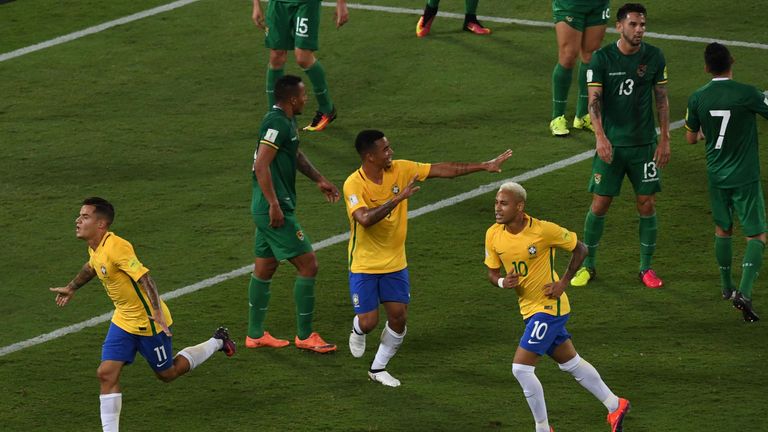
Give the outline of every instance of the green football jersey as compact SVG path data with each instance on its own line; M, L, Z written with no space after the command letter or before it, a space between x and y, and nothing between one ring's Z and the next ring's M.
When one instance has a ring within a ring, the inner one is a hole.
M639 51L631 55L623 55L615 42L605 46L594 53L587 72L587 81L589 87L602 87L602 120L605 133L614 147L624 147L650 145L656 143L656 136L653 105L654 85L667 84L667 73L664 55L659 49L642 41Z
M725 78L716 78L692 94L689 99L686 116L686 128L692 132L702 131L706 138L706 157L708 178L711 185L721 188L733 188L760 180L760 171L757 132L756 113L768 119L768 97L754 87Z
M307 3L314 2L320 3L322 1L320 0L270 0L270 1L286 3L303 4Z
M296 206L296 192L295 185L297 165L297 159L299 144L298 131L295 118L288 118L282 109L275 106L264 117L259 134L260 140L254 155L254 162L258 158L259 148L266 145L272 147L278 151L270 164L270 168L273 185L281 209L285 211L294 211ZM269 214L269 205L259 185L254 171L253 176L253 189L251 210L253 214Z

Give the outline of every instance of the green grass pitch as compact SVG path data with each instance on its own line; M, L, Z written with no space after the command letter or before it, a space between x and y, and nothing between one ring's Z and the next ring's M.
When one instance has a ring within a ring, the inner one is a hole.
M263 91L267 56L262 34L251 24L249 0L202 1L0 63L0 348L106 313L112 308L98 281L84 286L67 308L57 309L47 288L67 283L87 258L86 246L74 237L74 219L83 197L100 194L117 205L115 231L132 242L163 293L250 264L253 228L250 216L250 166L260 119L267 108ZM245 350L242 345L247 325L247 276L238 277L168 302L174 317L175 349L200 342L222 323L229 326L242 350L231 360L219 355L170 386L157 381L141 358L123 371L123 431L441 431L532 430L532 416L511 370L511 359L523 328L513 294L488 285L482 263L484 231L493 221L492 192L411 220L407 247L412 284L408 337L388 368L404 385L394 390L367 381L366 370L378 344L378 330L370 335L364 359L354 359L345 347L351 319L344 243L320 250L315 329L341 348L334 356L309 355L291 347L276 351ZM352 139L364 127L384 130L398 157L427 162L485 160L510 147L516 152L501 175L483 173L451 180L429 180L411 200L411 210L593 149L594 139L582 132L563 140L549 137L550 75L557 58L553 28L486 22L495 32L485 39L460 31L462 21L439 16L428 39L415 38L416 15L350 9L350 23L338 31L332 27L332 9L324 7L320 54L340 118L321 134L302 134L302 147L317 167L338 186L359 164ZM746 325L732 307L719 299L719 279L712 248L713 230L706 194L703 147L686 145L681 128L672 132L672 161L663 174L663 192L658 196L659 236L655 267L668 285L652 292L637 282L637 217L628 183L610 211L598 261L599 279L587 288L569 290L573 311L569 326L579 353L594 364L610 387L634 405L625 423L628 432L768 430L762 418L768 379L765 324ZM10 431L81 431L99 429L97 369L106 323L0 357L0 429ZM0 54L164 4L166 0L119 1L29 0L0 4ZM760 2L647 0L649 32L768 43ZM589 160L526 181L529 213L581 232L588 196ZM544 387L551 422L557 431L605 431L604 407L547 358L536 369ZM683 119L688 95L709 79L703 70L703 43L647 38L664 50L669 67L672 121ZM316 242L349 230L343 204L328 205L309 180L299 179L299 218L309 236ZM275 336L292 338L295 330L292 295L293 269L283 265L276 276L267 327ZM549 21L551 10L548 0L482 0L479 15ZM767 88L765 48L733 47L736 79ZM768 313L765 277L757 281L754 303L758 312ZM421 0L368 0L366 4L421 9ZM441 11L463 13L461 0L442 0ZM744 246L734 240L734 267L738 269ZM768 145L768 126L760 119L760 141ZM312 98L301 121L309 121L316 102ZM574 84L567 113L574 115ZM302 73L291 60L287 72ZM562 272L567 253L558 257Z

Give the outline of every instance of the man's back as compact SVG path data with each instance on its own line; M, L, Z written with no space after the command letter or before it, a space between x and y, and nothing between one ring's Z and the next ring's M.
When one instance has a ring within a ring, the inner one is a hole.
M700 128L706 139L706 155L709 181L714 186L722 188L736 187L759 180L760 172L756 121L754 115L758 113L768 119L768 98L754 87L725 78L715 78L692 95L689 100L685 126L694 131Z

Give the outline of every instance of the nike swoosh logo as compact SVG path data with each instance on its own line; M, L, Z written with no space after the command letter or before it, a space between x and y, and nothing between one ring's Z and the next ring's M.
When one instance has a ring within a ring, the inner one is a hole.
M542 342L534 341L533 341L529 339L528 342L528 344L538 344Z
M163 362L155 365L157 366L155 367L159 367L158 368L163 366L163 365L167 363L167 360Z

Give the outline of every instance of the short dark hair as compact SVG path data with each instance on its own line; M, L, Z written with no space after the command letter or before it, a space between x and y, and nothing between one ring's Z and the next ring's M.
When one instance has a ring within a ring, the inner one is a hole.
M291 97L296 96L299 85L302 81L300 77L292 75L285 75L276 81L274 89L274 94L275 100L279 102L288 100Z
M89 205L94 206L94 213L102 217L107 220L109 226L114 221L115 211L113 205L105 199L98 197L90 197L83 200L82 205Z
M355 143L355 147L357 151L361 156L369 152L375 148L375 142L385 136L384 133L378 130L374 130L364 130L359 133L356 138Z
M617 17L617 21L622 21L630 13L637 13L647 15L646 8L642 4L638 3L626 3L618 9L616 17Z
M733 63L733 59L727 47L717 42L713 42L706 46L704 56L705 63L710 73L717 75L723 74L729 71Z

